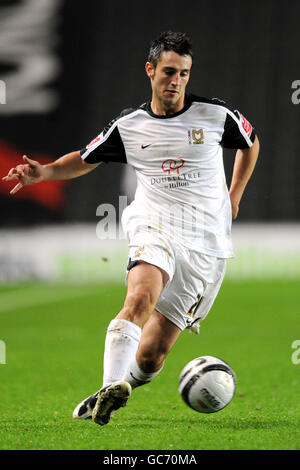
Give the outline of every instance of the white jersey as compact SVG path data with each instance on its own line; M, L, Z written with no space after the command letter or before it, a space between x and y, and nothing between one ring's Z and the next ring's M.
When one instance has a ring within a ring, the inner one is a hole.
M139 227L147 227L151 230L158 230L174 238L185 246L193 250L220 258L228 258L233 256L231 237L231 205L225 178L223 162L223 148L243 149L251 147L254 141L255 133L250 123L237 111L231 111L221 100L201 98L191 95L186 97L185 107L181 111L169 116L154 115L149 102L134 110L126 110L106 127L80 154L87 163L106 162L121 162L130 164L135 169L137 177L137 187L134 200L123 212L122 220L124 231L128 236Z

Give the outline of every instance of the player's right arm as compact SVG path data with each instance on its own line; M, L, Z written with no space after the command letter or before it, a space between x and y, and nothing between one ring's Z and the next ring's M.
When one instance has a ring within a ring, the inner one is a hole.
M66 180L78 177L87 173L88 173L98 166L102 162L92 163L86 163L81 157L80 151L75 151L61 157L55 161L45 165L42 165L37 161L30 159L25 155L23 157L24 163L17 166L11 169L6 176L1 179L4 181L8 181L17 180L18 182L14 188L10 192L10 194L14 194L22 188L22 187L35 184L42 181L59 180Z
M118 128L119 119L135 110L129 108L121 112L119 116L110 122L98 136L89 143L86 147L79 151L72 152L61 157L55 161L46 165L42 165L38 162L30 159L25 155L23 157L24 162L16 167L11 169L8 174L1 180L6 181L17 180L18 182L14 188L9 193L14 194L25 186L35 184L42 181L57 180L66 180L78 177L90 172L103 162L112 162L127 163L127 158L123 142L120 134Z

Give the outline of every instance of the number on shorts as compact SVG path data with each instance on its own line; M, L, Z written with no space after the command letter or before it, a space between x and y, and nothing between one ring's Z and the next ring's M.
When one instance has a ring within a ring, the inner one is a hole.
M197 296L197 300L190 308L188 312L188 315L192 317L194 317L202 302L204 298L201 294L198 294Z

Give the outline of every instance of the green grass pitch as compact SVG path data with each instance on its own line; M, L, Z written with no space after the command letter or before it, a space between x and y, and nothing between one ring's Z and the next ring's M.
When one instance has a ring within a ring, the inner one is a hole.
M200 336L184 331L168 357L162 373L150 384L135 390L127 406L119 411L107 426L100 427L89 421L72 420L72 412L77 403L100 387L102 374L102 359L106 327L121 307L125 292L125 286L78 286L34 284L4 286L0 287L0 339L7 351L0 364L0 449L53 449L153 450L250 449L300 449L300 364L292 363L293 341L300 340L299 315L300 295L299 282L225 281L211 312L201 326ZM185 364L199 355L213 355L222 358L232 366L238 377L236 394L230 405L218 413L207 415L195 412L186 406L178 393L178 376Z

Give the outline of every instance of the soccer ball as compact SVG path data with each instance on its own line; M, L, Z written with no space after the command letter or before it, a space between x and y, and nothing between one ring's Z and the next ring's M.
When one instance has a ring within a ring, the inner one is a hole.
M227 363L220 359L212 356L203 356L195 359L188 363L181 372L179 379L179 392L187 405L197 412L206 413L213 413L219 411L228 405L234 396L236 384L236 376L233 370Z

